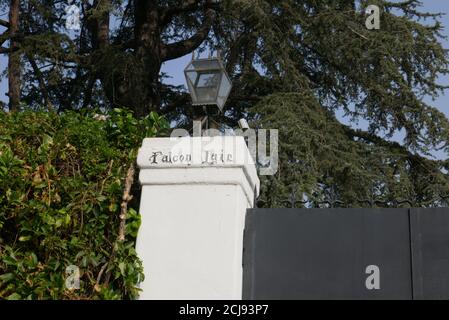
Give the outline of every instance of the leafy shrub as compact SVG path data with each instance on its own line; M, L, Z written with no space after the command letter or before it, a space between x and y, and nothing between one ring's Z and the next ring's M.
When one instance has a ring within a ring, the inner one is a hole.
M167 128L167 122L154 113L139 121L129 112L116 109L105 116L98 117L92 113L67 112L60 114L42 112L0 113L0 299L132 299L139 293L135 286L143 277L141 264L134 250L135 238L140 221L137 211L138 201L137 197L129 203L126 224L125 241L119 241L120 209L123 193L125 177L129 167L135 160L137 149L143 138L160 134ZM80 289L68 290L66 284L66 268L71 265L79 266L80 272ZM135 183L133 189L135 194L139 193Z

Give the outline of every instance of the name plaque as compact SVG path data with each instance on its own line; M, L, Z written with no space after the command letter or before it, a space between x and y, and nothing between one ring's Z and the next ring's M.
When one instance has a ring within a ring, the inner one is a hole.
M140 168L163 167L182 167L225 166L244 166L250 164L254 165L254 161L248 151L243 137L233 136L219 136L215 137L193 137L171 138L159 138L145 139L139 151L137 162Z

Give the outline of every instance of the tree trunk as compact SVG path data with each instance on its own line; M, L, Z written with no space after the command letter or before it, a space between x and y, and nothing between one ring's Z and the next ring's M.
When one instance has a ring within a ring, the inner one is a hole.
M99 67L100 71L98 74L107 97L114 107L120 107L132 110L137 117L142 117L146 115L151 111L158 109L160 103L159 84L159 73L162 64L158 58L158 53L145 47L137 48L136 53L127 53L119 55L120 59L114 59L123 61L121 65L109 67L107 61L103 66Z
M205 16L202 24L194 35L187 39L175 43L165 44L161 38L162 32L167 23L176 14L190 11L192 7L199 10L197 1L190 0L176 8L162 9L158 1L150 0L135 0L133 8L134 12L134 37L132 46L134 50L125 52L112 46L108 46L109 21L105 16L101 19L95 18L97 22L91 29L94 35L94 46L97 52L95 59L99 77L107 97L113 106L126 108L134 111L135 116L142 117L146 115L151 111L159 111L160 103L160 84L159 77L161 66L164 61L175 59L193 51L206 39L215 16L212 0L207 0L203 6ZM102 0L102 5L109 9L110 0ZM101 13L106 15L107 10Z
M132 92L136 92L139 97L131 97L135 106L130 106L138 117L144 116L153 110L157 110L160 104L159 83L159 75L162 64L161 49L162 42L161 35L160 11L156 1L141 0L137 0L134 14L135 20L135 60L139 69L136 73L137 81L134 82L134 87L130 88Z
M10 41L10 48L14 51L9 53L8 70L8 77L9 89L8 93L9 99L9 111L19 110L20 106L20 96L21 76L20 67L21 69L20 60L20 53L14 50L18 47L16 42L13 37ZM9 31L11 35L16 34L19 30L19 20L20 0L11 0L10 3L9 20L10 26Z
M153 110L157 110L160 103L160 96L158 91L159 83L159 74L162 64L160 31L160 13L156 1L136 0L134 12L135 23L133 52L124 52L108 45L109 21L106 17L106 12L101 19L96 18L96 22L92 24L91 30L94 35L94 46L96 50L95 62L100 80L106 95L111 104L116 107L121 107L132 110L137 117L143 117Z

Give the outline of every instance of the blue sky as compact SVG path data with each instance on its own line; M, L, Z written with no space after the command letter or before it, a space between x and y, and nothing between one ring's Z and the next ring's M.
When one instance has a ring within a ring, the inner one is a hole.
M176 85L185 85L183 70L191 58L191 54L187 56L174 60L168 62L163 65L162 71L171 77L166 81ZM440 19L445 28L444 33L445 36L449 37L449 1L445 0L422 0L424 10L431 12L441 12L446 14ZM430 98L426 98L426 102L434 106L444 113L449 119L449 91L442 95L433 102ZM8 103L8 98L5 94L8 87L7 78L2 78L0 82L0 100ZM1 72L5 71L7 64L6 56L0 56L0 68ZM449 76L439 78L439 83L449 85ZM366 123L362 122L358 124L351 123L352 126L364 129L366 128ZM434 152L435 156L439 159L447 156L440 152ZM399 133L393 139L401 142L403 135ZM337 116L342 122L349 124L349 122L340 115L338 113ZM444 48L449 48L449 41L447 39L443 41ZM7 16L2 15L1 15L3 19L7 19Z

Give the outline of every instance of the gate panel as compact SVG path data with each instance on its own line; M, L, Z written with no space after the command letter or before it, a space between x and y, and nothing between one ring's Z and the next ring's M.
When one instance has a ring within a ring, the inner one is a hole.
M410 209L411 224L412 256L413 275L414 295L415 299L449 299L449 216L447 208L434 208L430 209Z
M244 299L412 299L410 238L408 209L252 209L247 212L244 245L244 264L243 295ZM375 279L379 280L379 289ZM379 272L377 276L376 267Z

